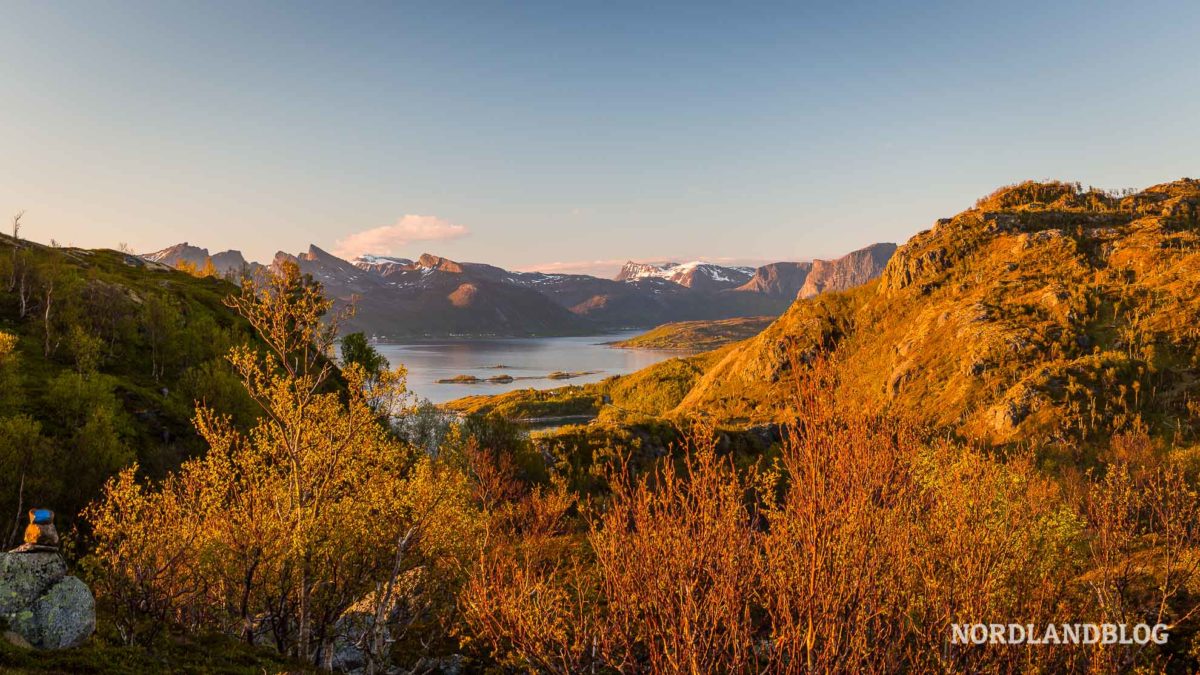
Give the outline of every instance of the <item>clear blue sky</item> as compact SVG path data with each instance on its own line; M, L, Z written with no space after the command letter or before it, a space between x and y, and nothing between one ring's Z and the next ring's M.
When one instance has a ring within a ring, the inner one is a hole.
M455 238L399 244L392 253L414 256L422 251L522 268L586 261L668 258L801 259L839 254L877 240L900 241L1003 183L1054 176L1104 187L1143 186L1200 172L1200 3L1010 2L750 4L569 2L503 3L13 2L0 0L0 214L26 209L26 233L37 240L150 250L183 240L217 249L237 247L256 260L315 244L332 250L356 232L382 227L368 243L455 234Z

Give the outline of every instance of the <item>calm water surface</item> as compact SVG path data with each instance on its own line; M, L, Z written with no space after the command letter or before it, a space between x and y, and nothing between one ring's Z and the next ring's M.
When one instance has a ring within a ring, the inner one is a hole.
M373 345L394 366L402 364L408 368L408 387L417 395L437 403L475 394L495 394L525 388L546 389L598 381L610 376L631 372L666 359L681 356L681 352L667 351L614 349L603 343L627 339L646 331L639 330L595 336L547 338L469 339L419 342L402 344L380 343ZM517 379L510 383L444 384L435 381L468 374L484 379L505 373ZM554 371L598 371L593 374L565 380L548 380L545 376Z

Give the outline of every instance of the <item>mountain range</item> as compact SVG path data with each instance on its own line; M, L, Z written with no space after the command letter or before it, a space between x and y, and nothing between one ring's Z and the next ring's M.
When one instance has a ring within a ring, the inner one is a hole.
M346 261L313 245L300 254L278 253L269 265L248 261L236 249L217 253L184 242L142 257L174 267L184 263L202 270L210 263L217 274L233 278L255 273L289 260L324 286L326 293L342 302L354 302L358 311L345 327L383 339L458 336L538 336L584 334L627 328L649 327L672 321L719 319L780 314L796 299L829 290L844 290L878 277L897 246L893 244L876 244L831 261L773 263L758 268L725 266L701 261L659 264L628 262L613 280L587 275L512 271L482 263L459 262L427 253L414 259L368 254Z

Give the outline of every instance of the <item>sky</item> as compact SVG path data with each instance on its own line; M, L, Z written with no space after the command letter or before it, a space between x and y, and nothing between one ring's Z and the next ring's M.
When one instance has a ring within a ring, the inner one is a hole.
M184 240L217 251L235 247L258 261L313 245L348 256L364 252L414 257L424 252L512 268L613 273L624 259L755 262L837 256L877 241L901 242L1000 186L1026 179L1059 178L1107 188L1142 187L1200 173L1200 2L1026 2L653 3L595 2L53 2L0 2L0 216L24 210L23 234L38 241L149 252Z

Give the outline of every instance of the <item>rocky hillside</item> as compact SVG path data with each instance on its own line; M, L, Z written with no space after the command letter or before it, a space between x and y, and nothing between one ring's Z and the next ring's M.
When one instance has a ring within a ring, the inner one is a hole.
M244 426L259 414L242 390L225 356L232 346L252 341L249 326L222 302L238 288L221 278L198 278L161 264L115 251L49 247L0 235L0 280L16 282L0 284L0 468L0 507L7 517L0 531L0 548L4 548L18 532L11 520L32 502L56 508L63 531L68 530L78 509L97 496L105 479L135 460L147 476L158 476L205 449L192 424L195 401L205 401Z
M1100 439L1140 417L1155 433L1193 439L1200 428L1200 196L1200 181L1184 179L1125 196L1081 189L1076 183L1026 183L998 190L973 207L918 234L895 253L880 280L854 290L800 300L758 337L735 346L693 386L672 414L711 413L731 422L754 423L786 418L789 408L789 372L821 350L834 350L840 395L874 407L899 409L927 422L990 442L1084 437Z

